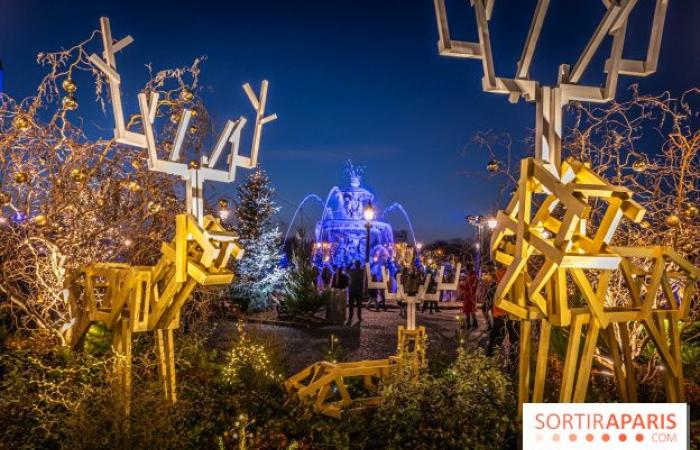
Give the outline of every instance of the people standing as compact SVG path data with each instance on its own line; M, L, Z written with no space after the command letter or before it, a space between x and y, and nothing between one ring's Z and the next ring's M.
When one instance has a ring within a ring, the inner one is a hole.
M458 297L458 301L462 302L462 311L465 316L466 328L469 329L473 328L478 330L478 323L476 315L477 293L478 293L479 281L478 276L472 268L468 268L465 276L460 280Z
M355 261L354 265L350 271L349 275L350 279L349 292L349 317L346 325L350 325L352 321L354 313L354 308L357 307L358 323L362 321L362 299L364 294L365 280L365 271L363 270L359 261Z
M435 278L435 275L428 274L429 280L427 289L426 294L433 295L437 293L438 283ZM426 308L428 308L430 314L433 314L433 309L435 312L439 312L438 304L436 300L430 299L432 300L426 300L423 301L422 312L425 312Z
M323 285L323 289L326 290L330 288L333 275L332 271L331 270L328 265L324 265L324 266L321 273L321 278Z

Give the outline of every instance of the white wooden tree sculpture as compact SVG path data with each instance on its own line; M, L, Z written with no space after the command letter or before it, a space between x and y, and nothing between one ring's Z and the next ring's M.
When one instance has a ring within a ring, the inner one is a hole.
M508 95L512 103L523 97L536 105L536 134L535 157L523 159L517 191L504 211L500 211L491 242L492 258L508 267L495 293L495 303L520 321L519 402L542 402L552 326L566 327L570 329L559 398L561 402L585 402L593 356L600 334L605 340L614 363L618 391L624 401L636 401L634 363L631 359L628 323L642 323L663 360L667 401L683 401L684 395L678 321L687 319L700 271L669 247L623 248L610 245L622 217L640 223L645 213L644 208L632 199L632 192L624 187L611 185L585 163L569 158L562 160L562 130L563 108L572 101L605 102L613 99L620 75L646 76L654 72L657 65L668 0L657 0L646 57L643 61L622 58L629 15L637 4L637 0L603 0L604 14L576 63L560 66L556 86L545 86L529 77L531 65L550 0L538 0L523 51L513 78L496 77L488 25L496 0L471 0L478 32L477 43L451 40L444 0L434 0L439 36L438 46L441 55L481 59L484 75L482 82L484 91ZM607 35L612 37L610 55L605 64L606 79L602 86L580 84L586 69ZM607 288L615 271L619 271L629 293L628 303L609 305ZM531 330L533 321L541 323L533 386L530 379ZM569 295L575 288L586 303L582 308L569 305ZM600 219L593 220L593 204L600 199L607 206ZM676 302L670 279L682 286L681 298ZM584 326L586 326L585 342L580 346ZM542 264L528 264L539 256ZM514 244L504 239L514 236Z
M256 96L249 84L244 84L243 88L256 112L256 118L250 153L248 157L239 154L241 132L246 123L246 118L242 117L234 121L228 120L209 157L201 156L200 161L179 162L182 148L192 115L192 110L185 109L180 120L174 141L167 160L160 159L157 152L157 146L153 126L157 110L159 95L155 92L138 94L138 100L143 126L143 133L137 133L126 129L121 100L120 82L121 78L117 71L115 54L134 41L128 36L114 43L111 33L109 19L104 17L100 19L104 49L102 58L93 53L89 60L108 78L115 124L114 134L116 142L148 150L148 166L151 170L180 176L186 183L186 198L187 212L197 218L198 222L202 225L204 216L203 183L208 180L229 183L234 181L237 167L251 169L257 167L258 153L263 125L278 118L275 114L265 116L268 85L267 80L263 80L259 96ZM227 144L231 144L231 152L228 159L228 171L215 168Z
M121 103L120 78L116 68L115 54L133 41L130 36L114 43L108 18L101 18L101 25L104 47L103 58L93 54L89 60L106 75L110 88L115 124L115 140L122 144L148 149L148 169L180 176L187 182L187 213L176 216L174 241L162 243L162 256L155 266L134 266L122 263L95 263L70 272L65 283L68 302L75 320L67 332L70 345L80 346L92 322L102 322L112 332L113 348L122 356L117 366L117 390L127 412L130 404L132 332L155 332L159 367L166 400L171 403L176 401L173 329L179 328L180 310L197 285L219 285L232 283L233 274L227 267L230 257L240 258L244 252L235 244L236 234L223 228L218 220L210 216L204 216L202 191L204 180L234 182L237 167L252 168L256 167L262 126L275 119L276 115L264 116L268 82L263 81L260 96L256 97L247 83L244 88L257 114L250 157L238 154L241 131L245 123L245 118L227 122L210 156L188 165L178 162L192 111L185 110L177 129L175 142L166 161L158 157L153 126L156 116L158 101L158 93L138 95L143 134L126 129ZM215 166L228 143L232 145L227 170L216 170Z

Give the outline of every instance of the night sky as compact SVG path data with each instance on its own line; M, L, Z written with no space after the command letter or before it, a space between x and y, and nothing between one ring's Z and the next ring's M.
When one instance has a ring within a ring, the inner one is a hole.
M70 46L86 38L104 15L111 17L114 36L120 38L130 33L136 41L117 60L126 83L123 88L125 107L135 112L137 91L146 80L145 63L152 62L154 70L189 64L196 56L207 55L202 78L205 102L219 125L227 118L253 114L240 86L249 80L257 91L261 78L270 80L268 111L278 113L279 119L264 128L260 159L278 191L282 222L288 220L296 205L308 192L325 196L333 185L346 183L341 164L348 158L367 167L365 182L377 195L380 208L398 200L409 211L419 240L466 236L465 214L491 212L499 181L465 176L464 172L486 172L487 155L461 156L463 148L477 131L510 132L516 142L527 136L534 121L533 104L510 105L505 96L482 93L480 61L440 57L436 49L437 34L432 0L218 1L74 1L0 0L0 56L5 70L4 91L17 98L31 94L44 72L35 63L36 53ZM667 90L677 95L700 83L700 0L671 0L658 72L647 79L622 78L617 98L625 98L629 84L638 81L644 93L657 94ZM552 0L536 57L532 77L552 83L559 63L574 63L604 11L601 1ZM498 1L491 26L497 74L511 77L526 35L535 0ZM624 57L643 59L655 1L639 0L629 28ZM447 1L453 38L475 40L473 15L467 0ZM587 73L587 82L602 83L601 66L593 64ZM111 117L87 117L109 135ZM89 88L77 92L81 105L92 102ZM405 228L397 215L389 219L398 228ZM234 186L216 187L233 194ZM601 48L603 56L608 50L609 38ZM316 216L310 207L307 218Z

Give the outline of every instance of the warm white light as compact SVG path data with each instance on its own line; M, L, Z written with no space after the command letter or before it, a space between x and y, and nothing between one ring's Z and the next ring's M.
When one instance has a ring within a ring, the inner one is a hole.
M230 212L230 211L225 209L221 209L219 212L219 217L220 215L221 220L227 220L229 216Z
M478 242L474 244L474 246L476 249L480 249L480 242L479 244Z
M416 244L416 248L419 250L421 250L423 245L421 242L419 242Z
M497 220L494 218L489 218L487 222L488 228L492 230L497 226Z
M371 203L368 203L366 207L364 209L364 216L365 220L369 222L373 220L374 220L375 215L375 211Z
M130 247L133 243L133 241L131 239L127 238L128 239L124 239L123 244L126 247Z

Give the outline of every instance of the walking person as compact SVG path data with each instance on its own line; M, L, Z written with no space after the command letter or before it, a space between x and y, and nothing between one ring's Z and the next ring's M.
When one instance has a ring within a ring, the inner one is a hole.
M365 280L365 271L363 270L359 261L355 261L354 265L350 271L349 276L350 280L349 287L349 316L346 324L351 325L354 313L354 308L357 307L358 323L362 321L362 299L364 294Z

